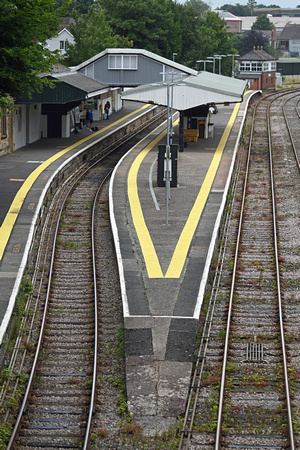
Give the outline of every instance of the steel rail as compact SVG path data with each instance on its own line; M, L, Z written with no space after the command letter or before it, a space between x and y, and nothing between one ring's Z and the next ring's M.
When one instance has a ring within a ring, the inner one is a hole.
M272 147L271 127L270 120L270 109L272 102L268 105L268 118L267 122L268 128L269 152L270 163L271 181L272 204L273 220L274 240L275 260L276 272L277 288L279 313L280 331L282 349L283 363L285 386L288 420L289 431L290 441L290 450L295 450L293 427L292 414L289 386L288 372L286 352L282 310L281 290L280 281L280 273L278 255L278 242L277 235L276 214L275 191L275 186L273 174Z
M219 450L220 446L223 408L226 376L226 368L228 356L228 350L230 330L234 291L237 268L238 254L242 228L242 221L244 212L246 195L247 184L249 173L250 157L254 131L255 115L258 105L268 97L274 94L269 94L258 102L253 110L252 121L248 151L242 200L237 238L234 261L231 288L229 302L224 351L220 389L219 403L215 442L215 450ZM271 179L272 202L274 241L276 266L279 316L281 341L284 367L284 374L287 409L289 432L291 450L295 450L294 441L291 407L288 376L283 324L282 311L279 269L277 242L276 217L276 213L272 164L272 152L271 135L269 107L268 108L267 120L268 138L269 143L268 145L270 165ZM285 92L278 96L286 95ZM273 99L270 104L275 100Z
M288 99L283 103L282 108L282 110L285 121L288 131L292 145L294 154L297 164L299 171L300 169L300 162L298 154L296 150L296 148L292 133L289 123L286 113L286 103L292 99ZM300 118L299 110L298 109L298 105L300 101L299 99L296 106L296 111L299 118Z
M21 425L23 415L26 409L26 404L28 400L32 385L36 370L38 359L41 349L47 315L50 294L54 263L55 250L61 217L66 203L69 196L76 185L86 174L89 171L97 165L106 155L99 159L86 169L73 181L71 186L68 189L65 195L57 217L57 221L55 229L49 273L47 290L41 326L37 346L33 363L27 386L21 406L19 410L18 416L10 438L10 440L7 446L7 450L12 449L20 427ZM89 409L88 422L90 428L91 420L91 416L93 412L94 404L95 381L93 378L92 388L94 391L92 394L93 403ZM97 345L98 337L96 332L97 340L94 344L94 353L93 374L95 373L96 367L95 369L97 358ZM96 315L95 320L95 330L97 330ZM85 436L85 442L89 443L87 436ZM94 280L94 292L96 288L96 284ZM86 446L81 448L86 450L88 443ZM95 277L95 268L93 268L94 275ZM97 312L97 308L95 308L95 315ZM94 263L94 256L93 258L93 265Z
M86 430L85 438L84 442L83 449L86 450L88 447L90 436L91 424L95 406L94 404L95 400L96 385L97 373L97 362L98 340L98 299L97 286L98 288L97 279L97 270L95 254L95 218L96 206L99 195L105 183L110 176L112 171L109 172L99 186L94 198L93 206L92 211L92 223L91 227L92 231L92 244L93 276L94 298L94 302L95 314L94 312L95 322L94 352L93 371L93 376L91 397Z
M182 428L178 450L183 449L184 440L186 438L184 448L187 450L191 438L194 419L196 414L197 404L201 386L203 372L206 359L210 336L211 329L213 321L215 307L220 285L223 265L225 257L228 235L228 230L232 219L231 212L226 214L224 225L222 227L222 231L220 241L222 244L218 254L218 260L213 282L206 316L200 342L199 348L197 352L195 366L191 384L190 383L188 398L185 410L186 411ZM235 177L232 183L232 196L233 198L236 191L238 179L237 175L240 170L240 166L241 162L239 162Z

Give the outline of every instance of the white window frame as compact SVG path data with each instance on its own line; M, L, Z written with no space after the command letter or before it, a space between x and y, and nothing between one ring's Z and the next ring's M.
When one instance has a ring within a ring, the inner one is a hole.
M268 62L264 62L263 65L263 71L265 72L269 71L269 67L270 67Z
M251 70L251 66L250 62L249 62L243 61L245 62L241 62L240 65L240 71L243 72L250 72Z
M137 70L138 66L138 56L136 55L108 55L108 70Z
M252 62L251 67L251 71L254 72L262 72L262 63L260 62Z

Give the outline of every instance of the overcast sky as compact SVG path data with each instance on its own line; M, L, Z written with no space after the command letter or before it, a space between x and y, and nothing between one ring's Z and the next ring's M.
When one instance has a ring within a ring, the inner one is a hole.
M300 6L300 0L273 0L269 1L260 0L256 0L258 4L263 4L267 6L271 4L276 5L280 7L287 8L296 8L299 4ZM212 9L214 9L219 8L225 4L229 4L234 5L236 4L247 5L248 1L246 0L240 0L234 1L228 0L208 0L206 1L204 0L205 3L209 4ZM176 0L183 4L185 0Z

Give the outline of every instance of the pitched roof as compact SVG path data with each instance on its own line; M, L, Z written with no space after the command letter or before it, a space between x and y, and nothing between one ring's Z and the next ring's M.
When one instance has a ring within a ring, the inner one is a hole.
M279 36L278 39L283 40L300 40L300 24L287 24L282 31Z
M240 61L274 61L278 59L264 50L257 50L253 49L253 50L245 54L240 56L238 59Z
M246 81L242 81L235 78L228 77L203 71L194 76L192 75L181 79L173 84L173 105L174 109L182 111L213 102L218 103L224 103L226 102L233 103L242 101L243 96L246 85ZM122 99L151 103L167 106L168 99L167 84L169 83L161 82L160 83L150 84L137 87L123 92Z
M191 75L196 75L197 71L181 64L158 55L149 51L143 49L129 48L108 48L98 54L87 60L75 67L72 67L71 70L77 71L85 67L103 57L107 54L117 54L126 55L130 54L137 55L142 55L146 57L167 65L176 69L182 72L187 73Z
M66 83L84 91L90 96L91 94L96 95L95 92L99 92L108 89L108 86L100 82L90 78L86 76L76 72L68 72L66 73L52 74L52 76Z

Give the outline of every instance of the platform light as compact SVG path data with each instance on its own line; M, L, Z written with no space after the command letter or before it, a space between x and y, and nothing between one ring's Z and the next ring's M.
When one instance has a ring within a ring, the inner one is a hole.
M234 70L235 61L235 57L239 57L241 55L237 54L228 54L226 55L232 57L232 77L234 78L235 71Z
M219 75L221 75L221 63L222 57L226 57L228 55L214 55L215 58L219 60Z
M209 59L213 60L213 73L215 73L215 59L217 59L213 56L210 56L206 58Z

